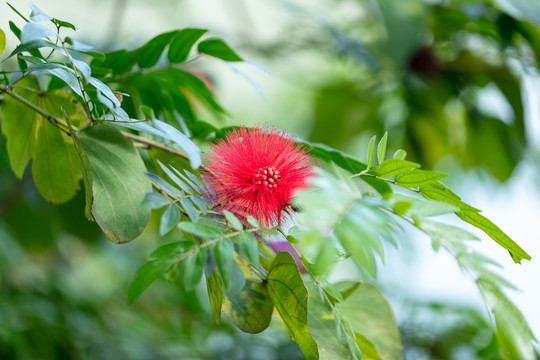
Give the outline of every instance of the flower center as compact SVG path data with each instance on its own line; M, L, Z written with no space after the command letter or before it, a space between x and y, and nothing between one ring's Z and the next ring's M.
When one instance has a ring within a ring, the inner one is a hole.
M278 170L276 170L274 166L270 166L263 168L259 168L256 173L254 180L257 184L263 187L267 187L268 189L272 189L276 187L281 177Z

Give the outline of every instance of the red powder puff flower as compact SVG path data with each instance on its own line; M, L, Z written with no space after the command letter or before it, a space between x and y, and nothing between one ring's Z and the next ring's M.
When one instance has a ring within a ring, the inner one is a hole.
M225 139L210 147L206 166L208 179L215 192L215 202L216 207L228 210L245 219L249 214L263 224L267 226L281 222L281 210L291 211L290 202L295 191L306 187L308 178L312 175L313 160L301 146L295 143L290 136L275 129L261 128L248 129L241 128L228 133Z

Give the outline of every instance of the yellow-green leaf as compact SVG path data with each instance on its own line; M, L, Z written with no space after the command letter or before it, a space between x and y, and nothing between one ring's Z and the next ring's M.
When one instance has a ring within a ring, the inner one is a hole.
M323 291L312 282L305 283L309 293L308 308L308 322L310 333L318 345L319 359L349 359L350 355L346 341L345 336L337 326L340 326L335 317L336 316L330 308L328 304L322 300L319 291Z
M82 174L77 156L76 150L71 140L62 135L58 129L47 121L42 121L38 126L32 165L32 174L35 186L42 197L48 201L55 204L65 202L71 199L76 193L79 188L79 182L82 177Z
M28 163L33 157L32 170L35 185L41 195L48 201L56 204L65 202L72 199L79 187L79 182L82 177L81 168L72 138L62 132L41 115L12 96L6 93L0 109L2 118L2 131L6 137L8 157L13 171L17 177L21 178ZM40 93L36 79L32 77L28 77L21 80L18 84L24 86L15 88L14 93L59 119L64 118L63 109L72 121L78 126L85 121L85 113L78 101L69 93L62 90L57 90Z
M279 252L272 263L267 277L268 283L268 290L276 308L286 326L289 333L307 359L319 359L319 353L317 345L310 333L308 327L308 316L307 312L308 300L308 293L293 257L287 252Z
M519 263L523 260L530 260L531 258L529 254L528 254L507 235L504 232L488 219L476 212L463 210L456 213L462 220L482 230L499 244L508 250L514 262Z
M2 53L5 48L6 38L5 39L5 34L1 28L0 30L0 54Z
M387 302L379 291L374 287L363 282L357 289L342 302L336 305L347 318L355 332L365 337L373 345L381 360L398 360L403 359L401 337L391 310Z
M225 290L224 294L222 311L224 316L237 326L240 330L250 333L259 333L266 329L271 321L274 305L268 291L268 284L260 280L258 277L254 276L247 262L236 256L236 266L239 272L245 279L245 283L239 291L234 291L233 286L228 290ZM217 278L219 281L219 274L215 271ZM221 281L219 285L221 288Z
M218 272L215 268L210 275L206 276L206 280L208 296L213 319L216 324L219 324L221 319L221 313L223 298L223 291L222 282Z
M395 176L395 182L400 185L411 188L420 186L427 185L434 183L443 178L448 176L448 174L440 173L440 172L417 170L412 170L412 171L401 173Z
M222 309L224 316L234 324L241 330L248 333L259 333L267 328L271 320L273 309L273 302L268 293L267 284L255 278L246 278L246 282L244 286L239 292L235 294L231 291L225 291L223 305Z
M504 360L525 359L536 359L536 353L533 346L534 336L528 325L526 320L520 312L495 285L488 281L480 279L476 281L484 299L494 314L496 325L496 337L500 347Z
M386 161L385 161L373 169L378 176L383 177L387 177L395 175L412 169L419 168L420 164L404 160L391 159Z

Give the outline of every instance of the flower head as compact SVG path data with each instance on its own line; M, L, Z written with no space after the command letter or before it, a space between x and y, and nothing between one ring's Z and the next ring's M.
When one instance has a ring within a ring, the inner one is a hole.
M230 211L243 218L250 215L267 226L281 221L282 210L290 210L290 201L295 191L306 187L308 178L312 175L313 160L301 146L295 143L290 136L275 129L261 128L241 128L234 130L227 135L225 139L210 147L206 168L208 172L207 177L215 192L215 198L216 206Z

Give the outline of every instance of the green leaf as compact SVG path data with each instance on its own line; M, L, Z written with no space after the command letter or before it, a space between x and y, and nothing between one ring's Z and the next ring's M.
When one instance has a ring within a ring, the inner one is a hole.
M160 220L159 231L160 236L163 236L172 230L179 221L180 219L180 210L176 204L170 204L163 213Z
M220 231L208 225L199 222L195 223L191 222L180 222L178 226L184 231L193 235L203 238L214 238L220 235Z
M151 192L151 185L144 173L146 169L139 153L130 141L114 128L104 125L97 125L80 130L78 134L92 165L93 173L93 191L94 199L92 211L94 218L110 240L116 243L128 242L141 234L149 220L150 209L143 204L146 193Z
M383 360L379 355L375 347L367 338L360 334L359 333L355 332L356 341L364 360Z
M532 258L507 235L488 219L476 212L463 210L456 213L462 220L480 229L508 251L515 263L521 263L521 260L529 260Z
M223 40L214 38L202 41L198 44L198 52L206 54L227 61L232 61L230 62L238 61L242 61L244 60L233 51Z
M93 202L92 185L93 180L92 173L92 168L91 163L78 136L77 132L73 128L69 117L63 108L62 109L64 112L64 116L67 124L76 149L79 161L79 164L82 170L82 173L85 190L85 215L88 220L94 221L91 211Z
M9 26L13 34L20 40L20 36L21 30L11 21L9 21Z
M190 199L184 197L180 199L180 203L182 207L185 211L192 222L196 222L198 218L198 213Z
M443 178L448 176L448 174L440 173L440 172L417 170L412 170L412 171L401 173L395 176L395 182L400 185L411 188L420 186L427 185L434 183Z
M197 195L192 195L190 199L193 204L197 207L203 216L207 214L207 205L203 199L203 198Z
M461 251L465 248L464 241L469 240L479 240L476 236L465 230L454 226L426 219L421 219L420 221L416 221L416 226L432 237L433 245L434 249L437 251L440 245L453 252L457 252Z
M379 248L381 247L380 243L373 233L362 227L354 221L348 218L344 218L335 229L335 233L343 247L351 256L360 269L366 271L370 276L374 277L376 273L376 265L373 244ZM362 239L362 241L358 241L358 239Z
M224 210L223 213L224 214L227 221L231 227L237 230L241 231L243 230L243 226L241 221L233 214L230 212L226 210Z
M226 291L232 294L237 294L243 289L246 284L246 278L244 270L240 267L239 263L241 263L242 259L235 256L235 261L233 261L231 278L230 281L230 287Z
M30 23L25 24L21 32L21 43L27 43L33 40L50 37L56 38L57 36L56 32L42 25L32 22L28 22Z
M454 193L447 187L437 188L433 187L433 184L429 186L421 186L419 189L421 194L427 199L441 201L457 207L463 210L478 212L479 210L461 201L461 198Z
M330 147L324 144L313 143L309 143L305 141L297 141L307 145L311 148L310 153L318 159L329 162L333 162L340 167L354 174L360 173L362 171L366 170L367 166L353 157ZM369 177L361 177L362 180L371 186L379 193L384 196L392 191L388 183L382 180L376 179Z
M32 165L32 172L36 187L42 196L48 201L56 204L68 201L74 196L79 187L79 182L82 176L76 150L72 138L66 135L39 114L6 94L0 107L2 118L1 124L3 133L7 140L6 147L11 168L17 177L21 178L30 159L34 158ZM47 112L58 118L64 117L61 108L65 110L67 115L78 125L85 120L84 110L75 98L65 91L57 90L45 93L39 93L35 77L28 77L20 80L19 84L37 91L32 91L25 89L15 88L15 93L38 106Z
M274 305L267 289L267 284L251 275L247 277L245 285L239 292L226 291L223 304L223 315L241 330L245 332L254 334L259 333L266 329L271 322Z
M318 351L320 359L349 359L350 357L345 338L341 332L341 325L336 317L336 315L328 305L320 296L319 289L312 281L306 281L305 285L308 290L309 295L308 304L308 325L310 333L317 344Z
M59 66L55 68L45 67L41 70L34 71L36 72L45 72L56 77L61 80L67 85L78 95L82 98L82 92L76 77L74 74L73 70L68 68L64 66ZM28 69L32 69L36 66L32 66Z
M459 211L459 208L450 204L443 202L432 200L428 201L416 199L412 199L411 203L409 207L404 211L404 214L413 218L428 217L441 215L455 212Z
M75 31L79 31L78 30L73 24L66 21L64 21L56 19L52 19L52 22L56 24L61 27L69 28Z
M310 333L308 327L308 293L293 257L287 252L279 252L273 261L269 270L267 278L269 294L272 299L277 310L286 326L289 333L307 359L319 359L319 353L317 345Z
M207 86L200 78L189 72L174 68L169 69L152 72L152 77L176 89L180 86L184 89L191 95L192 95L210 110L217 114L224 114L225 112L221 106L217 102L213 93L209 90Z
M157 162L161 168L173 181L176 185L186 192L190 194L194 191L183 181L179 178L168 168L159 160L157 160Z
M166 138L170 139L172 141L182 149L188 156L190 162L190 166L194 169L197 169L201 164L201 150L185 135L175 128L168 124L164 122L154 119L153 122L156 128L160 130L164 133Z
M372 167L374 154L375 148L375 144L377 136L375 134L370 140L368 147L367 156L367 168L368 170Z
M158 209L170 204L171 200L167 197L163 195L161 193L153 192L152 192L145 195L144 204L150 208L151 209Z
M363 283L350 295L342 302L336 305L347 318L355 332L363 336L372 343L381 359L386 360L398 360L403 359L401 338L394 318L388 303L377 289L369 284Z
M506 297L499 289L490 282L479 279L477 283L484 299L494 314L496 325L496 337L500 347L504 360L525 359L536 359L536 354L533 344L534 336L528 325L526 320L517 308Z
M150 181L156 185L162 190L166 192L169 195L176 199L182 197L183 194L176 188L163 179L159 176L155 174L151 173L145 173L145 175Z
M79 188L79 182L82 177L81 169L76 150L71 139L64 135L53 125L47 121L42 121L37 130L32 166L32 174L36 188L43 198L52 203L63 203L73 198Z
M307 238L313 239L315 236L320 245L312 267L313 273L317 276L322 276L326 274L330 269L332 265L333 265L340 261L338 253L337 246L331 237L325 237L318 232L317 233L313 233Z
M213 270L210 276L206 276L207 291L208 293L209 301L214 323L219 324L221 319L221 313L223 298L223 292L222 283L221 279L217 270Z
M42 118L31 109L21 104L14 99L7 95L4 95L4 99L0 107L2 132L5 136L7 140L6 144L8 157L13 173L20 179L22 179L23 173L33 154L36 134L36 124L43 122ZM33 103L37 102L38 97L36 93L23 89L17 88L13 91ZM26 78L20 81L20 85L33 88L37 88L37 83L35 78Z
M168 60L172 63L180 63L184 62L187 58L192 47L207 30L205 29L187 28L177 31L172 40L167 54Z
M402 149L399 149L394 153L393 158L393 159L400 160L404 160L407 154L407 152L406 151Z
M320 282L324 291L332 298L336 301L340 302L344 300L343 296L339 290L333 285L324 279L320 279Z
M0 54L2 53L5 48L6 40L5 34L1 28L0 31Z
M341 293L344 299L346 299L351 295L357 290L359 286L361 286L363 282L355 281L342 281L333 285L341 292Z
M184 289L189 292L195 290L199 284L203 273L203 267L206 262L208 255L206 249L203 248L198 251L189 255L183 262L184 271L183 274L183 281Z
M14 7L9 3L7 2L5 3L17 14L26 22L29 22L29 20L24 16Z
M175 30L170 32L164 33L157 36L150 40L137 51L140 56L137 63L142 68L147 68L151 67L155 65L159 59L164 49L169 43L177 32Z
M53 19L36 6L30 1L28 4L29 8L30 6L31 12L30 19L35 22L41 22L50 20Z
M130 283L128 293L128 304L132 304L142 293L145 289L167 270L172 264L170 261L165 261L157 259L158 260L152 260L148 262L139 269L135 274L133 278Z
M378 164L382 164L384 161L386 153L387 141L388 136L388 132L385 132L385 133L379 143L377 149L377 154Z
M251 264L259 264L259 253L258 242L252 232L242 232L237 236L237 240L239 248L243 257Z
M259 228L260 227L260 223L253 217L250 215L248 215L247 218L248 223L255 228Z
M419 168L420 164L404 160L391 159L386 161L385 161L373 169L376 174L381 177L387 177L395 175L412 169Z
M110 88L101 81L93 77L89 77L88 82L93 86L100 92L109 100L113 103L115 107L119 107L120 103Z
M161 246L152 252L149 256L150 259L161 259L163 260L168 259L172 259L178 256L178 255L186 252L194 246L195 246L195 242L188 240L182 240L184 241L179 241L166 244Z
M10 57L23 52L29 52L35 56L33 53L34 50L45 47L54 49L64 54L65 52L63 48L47 40L38 39L34 40L24 43L22 43L15 48L9 56Z
M231 277L233 269L234 257L234 245L232 241L228 238L224 238L218 242L214 248L214 256L216 260L217 267L226 289L230 289L231 285Z

